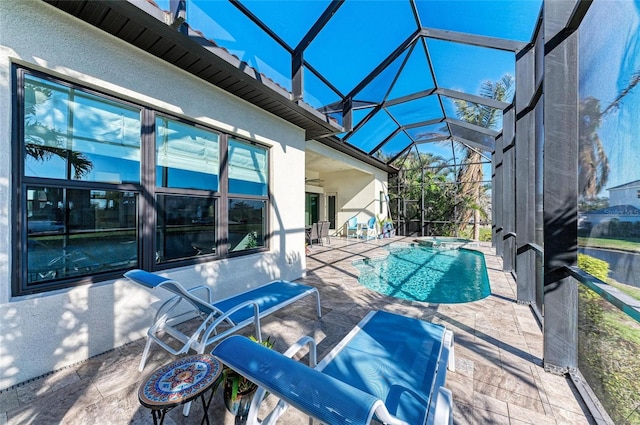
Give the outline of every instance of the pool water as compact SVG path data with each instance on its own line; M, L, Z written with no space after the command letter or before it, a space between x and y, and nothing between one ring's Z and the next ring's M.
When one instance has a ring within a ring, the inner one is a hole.
M462 303L474 301L487 297L491 293L484 255L480 252L464 249L451 249L445 250L413 245L400 247L388 247L389 255L384 258L357 260L352 263L360 272L359 281L363 286L383 294L407 300L435 303Z

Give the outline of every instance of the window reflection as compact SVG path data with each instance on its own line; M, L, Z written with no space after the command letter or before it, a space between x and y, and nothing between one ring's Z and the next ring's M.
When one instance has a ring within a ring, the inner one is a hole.
M640 296L640 199L637 194L640 189L640 146L638 142L638 118L640 114L640 70L637 59L640 55L638 15L640 8L637 2L618 1L613 8L610 2L593 2L580 26L579 36L578 171L578 267L608 284L593 287L579 286L578 299L578 368L614 423L637 423L637 408L640 403L640 385L637 376L640 365L638 358L640 326L631 314L633 304ZM609 302L597 289L616 294L627 306L619 310L620 306Z
M77 276L124 269L136 266L138 260L137 239L137 195L130 192L85 190L29 186L27 190L27 252L27 279L29 284L37 283Z
M79 180L113 183L140 183L140 149L141 131L140 110L49 81L26 74L24 87L25 93L24 125L25 145L25 154L24 163L26 176Z
M578 123L579 127L578 150L579 159L578 172L578 188L579 202L578 228L580 252L606 262L609 267L608 283L623 284L640 287L640 261L637 254L640 250L640 199L637 194L640 189L640 172L637 165L640 160L640 147L637 142L637 118L640 114L640 89L637 85L639 72L637 62L629 59L638 57L640 50L637 41L638 23L630 17L638 15L638 6L633 3L618 2L619 10L613 11L604 4L595 4L589 10L582 27L586 29L580 33L580 51ZM589 49L593 43L606 43L608 49ZM611 26L601 24L615 22L615 32Z
M257 248L265 246L266 212L266 201L258 200L236 199L229 199L229 222L228 226L229 242L229 251L239 251Z
M215 199L206 197L163 195L157 195L157 204L156 263L162 263L172 260L191 258L199 255L216 254L216 222Z
M219 157L219 137L216 133L182 123L160 116L156 121L156 178L158 187L163 187L206 190L218 191Z
M268 151L263 147L231 139L229 139L229 193L248 195L267 196L268 182Z

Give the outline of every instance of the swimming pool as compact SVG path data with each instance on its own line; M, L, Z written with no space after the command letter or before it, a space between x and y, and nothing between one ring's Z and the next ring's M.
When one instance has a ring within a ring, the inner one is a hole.
M407 300L435 303L462 303L474 301L487 297L491 293L484 255L476 251L464 249L454 249L444 250L408 244L404 246L388 247L389 253L388 257L357 260L352 263L360 272L359 281L363 286L383 294Z

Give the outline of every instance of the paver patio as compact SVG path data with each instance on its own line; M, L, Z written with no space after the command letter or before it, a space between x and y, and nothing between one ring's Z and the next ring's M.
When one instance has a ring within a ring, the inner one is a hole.
M318 344L318 354L320 359L371 309L383 309L443 324L453 330L455 337L456 371L447 373L447 386L454 394L454 423L459 424L589 424L593 422L567 378L546 373L542 367L542 335L540 327L528 306L516 303L515 283L510 274L502 271L502 263L487 243L478 248L485 254L492 291L490 296L482 300L464 304L432 304L401 300L379 294L359 285L357 280L358 270L350 264L357 259L387 255L383 246L391 242L411 242L412 238L381 239L367 242L332 238L331 243L323 246L313 245L307 259L307 276L299 281L318 287L321 295L323 317L318 321L311 300L304 300L278 312L262 322L263 336L272 335L276 340L275 350L283 351L303 335L311 335ZM137 400L137 388L145 375L173 358L166 351L154 350L143 373L136 371L145 340L139 340L88 360L0 392L0 424L152 424L150 411L142 407ZM218 389L209 412L212 424L234 424L234 419L223 407L222 391ZM167 425L201 423L201 409L199 403L194 403L190 416L182 416L180 407L171 411L165 421ZM280 419L283 424L308 424L307 418L292 408Z

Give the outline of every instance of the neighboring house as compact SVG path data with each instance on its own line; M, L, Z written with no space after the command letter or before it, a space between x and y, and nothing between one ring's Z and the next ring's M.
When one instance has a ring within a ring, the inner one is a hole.
M640 180L637 180L607 189L609 193L608 207L580 213L578 217L578 224L581 229L591 229L599 227L602 232L602 225L610 222L615 219L621 222L640 222Z
M635 181L616 186L608 189L609 195L609 205L613 206L620 205L629 205L640 208L640 179Z
M325 219L331 206L336 227L356 213L372 216L379 212L375 199L386 189L387 172L370 160L313 140L341 130L312 108L290 100L290 94L213 45L208 55L195 42L184 42L152 2L97 2L88 7L113 7L110 18L125 10L129 17L125 31L156 36L156 43L138 36L126 42L43 1L2 1L0 11L0 152L0 237L0 390L144 337L162 293L144 290L121 278L129 268L142 268L170 276L190 287L207 283L218 298L276 279L294 280L305 275L305 175L323 180L323 187L315 188L327 206L318 214ZM230 88L220 88L204 78L217 69ZM305 159L310 148L315 159L330 161L333 168L315 168ZM131 45L134 41L168 49L165 56ZM183 58L191 58L193 72L180 69Z

